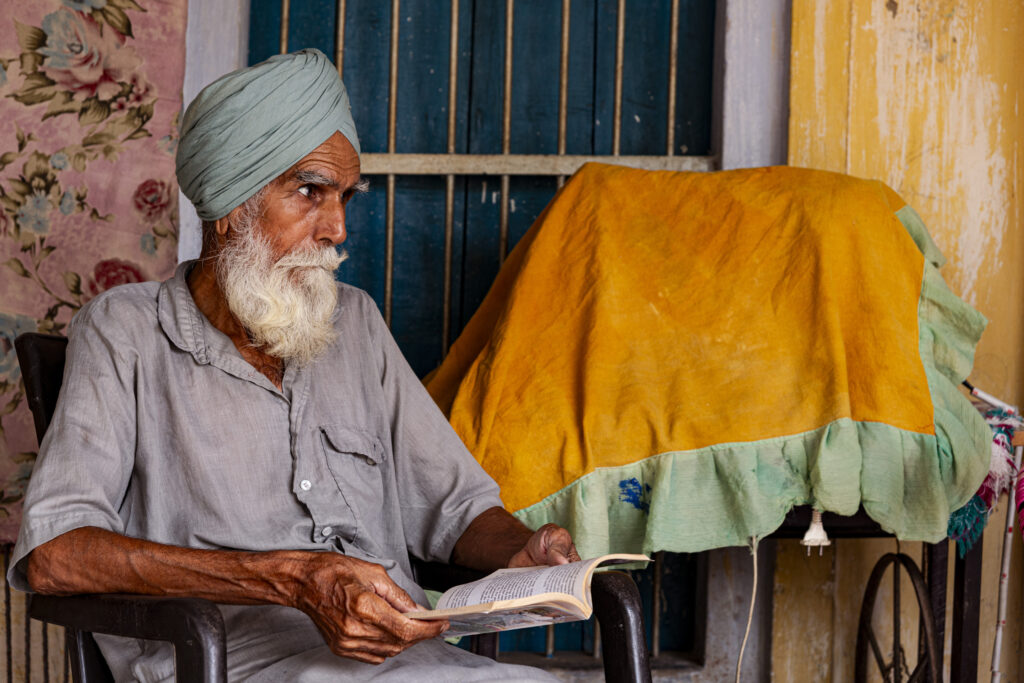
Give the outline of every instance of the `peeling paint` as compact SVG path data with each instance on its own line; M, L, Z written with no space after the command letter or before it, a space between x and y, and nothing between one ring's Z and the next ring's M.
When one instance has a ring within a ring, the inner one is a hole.
M825 73L826 61L823 54L825 49L824 42L827 36L826 25L826 2L817 2L814 8L814 32L815 42L813 46L815 54L806 56L813 59L814 69L814 79L813 90L816 96L816 104L822 105L819 111L824 109L825 102L823 100L828 91ZM817 117L817 129L814 133L820 135L826 133L827 122L825 117ZM816 54L821 56L815 59Z
M950 263L943 272L951 287L972 304L983 308L995 285L989 274L1005 266L1002 255L1013 219L1005 207L1012 201L1014 164L1013 129L1007 130L1012 101L1006 89L1015 87L996 72L1000 59L991 47L991 37L1002 33L1003 23L991 24L997 10L955 0L926 3L871 2L867 0L816 1L794 7L790 139L790 163L841 171L857 176L883 179L919 211ZM989 33L981 38L978 28L987 26ZM1006 10L1004 14L1020 13L1020 8Z
M853 59L863 58L863 51L874 49L874 83L865 79L855 115L865 117L874 100L878 104L872 120L855 123L864 127L864 140L874 137L879 146L860 145L856 153L862 159L849 170L853 174L879 175L919 211L950 263L943 273L954 290L976 307L981 301L980 286L990 272L1000 267L1003 239L1010 225L1005 207L1010 190L1010 164L1003 121L992 113L1000 110L1003 86L994 79L982 54L983 45L976 29L976 16L960 8L960 3L948 0L938 3L920 3L894 16L875 3L869 7L864 38L855 40ZM884 170L880 175L871 173L880 156ZM850 130L851 147L857 143L857 130Z

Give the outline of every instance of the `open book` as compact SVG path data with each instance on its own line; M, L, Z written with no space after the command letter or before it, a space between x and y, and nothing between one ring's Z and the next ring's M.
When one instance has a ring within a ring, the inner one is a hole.
M408 618L427 620L448 619L451 626L444 636L458 636L500 631L588 619L593 611L590 588L592 575L598 566L651 560L646 555L610 554L596 558L562 565L499 570L480 580L451 588L442 595L435 609L405 613Z

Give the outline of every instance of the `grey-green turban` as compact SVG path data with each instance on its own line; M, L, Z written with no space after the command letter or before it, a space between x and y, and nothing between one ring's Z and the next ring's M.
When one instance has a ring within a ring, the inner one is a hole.
M222 218L337 132L342 132L359 154L359 144L346 90L334 66L323 53L314 48L276 56L259 64L227 74L205 87L185 111L176 158L176 172L181 189L194 205L201 219L211 221Z

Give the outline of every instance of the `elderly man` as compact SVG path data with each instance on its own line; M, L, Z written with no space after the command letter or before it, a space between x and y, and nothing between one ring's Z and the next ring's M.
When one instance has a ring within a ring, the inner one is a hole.
M228 633L229 676L235 681L408 680L425 674L442 681L544 679L543 671L494 663L443 643L444 622L414 621L402 615L426 600L411 578L409 555L487 569L578 560L568 532L551 524L533 533L503 510L495 485L466 451L406 363L367 294L334 281L348 200L361 189L359 146L344 87L328 58L313 50L280 56L224 77L206 88L186 112L178 155L178 180L204 220L204 253L165 282L117 287L82 308L72 324L62 396L33 475L8 579L18 588L56 594L118 592L204 597L222 604ZM172 655L168 644L100 637L99 642L118 680L161 681L173 677Z

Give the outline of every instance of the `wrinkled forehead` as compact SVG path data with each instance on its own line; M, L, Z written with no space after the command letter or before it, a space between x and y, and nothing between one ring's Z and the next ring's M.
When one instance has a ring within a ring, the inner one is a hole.
M300 159L292 166L276 177L275 182L279 182L293 179L302 180L309 183L325 185L332 184L343 190L359 181L360 159L358 153L346 137L339 132L335 132L321 144Z
M311 154L316 154L327 141L338 135L352 149L344 151L346 157L354 154L358 165L359 144L346 90L332 63L319 50L305 50L289 55L278 55L260 64L228 74L206 87L186 110L176 157L176 168L180 186L203 220L212 221L222 217Z

